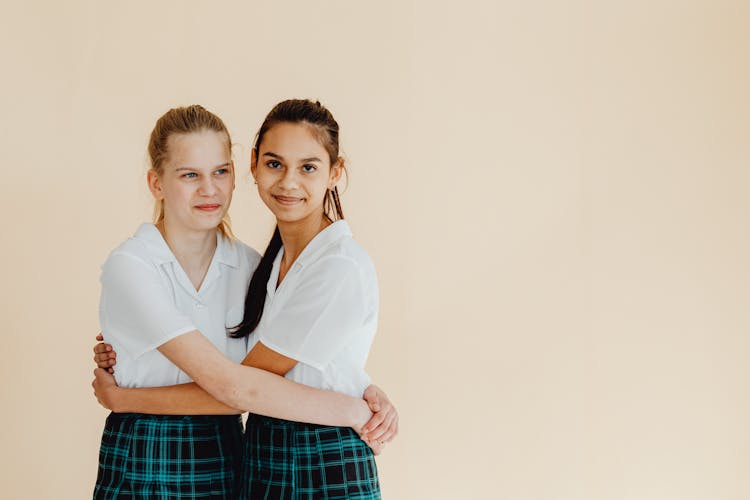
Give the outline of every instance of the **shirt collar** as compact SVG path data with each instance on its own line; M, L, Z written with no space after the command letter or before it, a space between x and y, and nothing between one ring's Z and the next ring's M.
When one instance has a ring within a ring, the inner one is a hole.
M311 262L314 262L320 254L331 245L346 237L351 237L352 233L347 222L341 219L332 223L318 233L306 246L295 261L294 266L302 267ZM283 253L283 246L279 253Z
M341 219L334 222L317 234L306 246L296 260L295 265L304 266L308 263L316 260L317 256L329 246L346 237L351 237L352 234L348 224L345 220Z
M320 254L327 248L343 238L353 236L348 224L345 220L341 219L334 222L317 234L305 247L292 266L292 269L298 270L302 268L307 264L315 261ZM280 265L284 250L283 245L273 262L271 274L267 283L267 292L269 296L273 296L275 292L279 274Z
M156 263L159 265L178 261L164 239L161 233L153 223L144 223L139 228L133 237L143 242ZM237 244L217 231L217 245L213 259L219 263L227 265L235 268L239 267L239 249Z

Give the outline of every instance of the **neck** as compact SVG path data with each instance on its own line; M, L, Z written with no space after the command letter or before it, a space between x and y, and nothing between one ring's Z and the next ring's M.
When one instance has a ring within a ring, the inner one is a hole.
M156 225L170 249L177 259L180 265L186 273L195 287L199 288L207 271L216 249L217 241L216 228L206 231L194 231L188 230L165 219Z
M316 214L300 221L289 222L277 221L282 242L284 249L284 254L282 260L282 265L287 268L294 262L313 238L321 231L332 223L321 214Z

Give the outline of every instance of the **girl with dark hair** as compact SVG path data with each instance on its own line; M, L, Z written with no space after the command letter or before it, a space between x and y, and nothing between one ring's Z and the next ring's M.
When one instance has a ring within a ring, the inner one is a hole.
M95 393L104 406L112 409L103 434L94 498L236 498L242 429L239 414L243 410L326 425L352 426L365 434L374 427L375 448L395 434L395 413L383 394L375 390L369 399L383 403L383 413L364 425L372 416L360 392L352 397L299 384L270 372L274 367L254 349L246 356L246 338L229 338L226 327L238 324L242 317L244 290L260 256L234 238L226 215L235 181L228 132L220 119L200 106L173 109L159 119L148 143L152 166L148 176L149 187L156 200L155 224L146 224L111 254L102 268L100 316L104 338L112 344L98 344L95 357L100 366L113 364L116 349L119 353L115 380L104 368L96 369Z
M271 110L260 128L252 152L251 169L260 197L275 216L277 224L273 236L251 281L246 301L244 318L234 335L238 337L249 336L252 355L258 356L269 369L290 379L317 388L325 388L358 397L370 382L364 367L376 329L378 314L378 290L375 269L368 255L353 239L340 205L337 184L345 168L343 158L339 156L339 127L330 112L319 103L306 100L289 100L280 103ZM251 414L246 427L245 441L243 498L380 498L377 470L372 451L351 428L316 425ZM391 439L389 431L378 437L381 441Z

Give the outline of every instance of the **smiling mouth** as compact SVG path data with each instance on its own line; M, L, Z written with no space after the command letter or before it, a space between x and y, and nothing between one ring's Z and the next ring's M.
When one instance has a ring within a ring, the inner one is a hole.
M199 210L207 212L211 212L217 210L221 207L221 204L202 204L200 205L196 205L195 208Z
M279 204L284 205L294 205L301 202L304 198L290 197L286 196L272 195L272 196Z

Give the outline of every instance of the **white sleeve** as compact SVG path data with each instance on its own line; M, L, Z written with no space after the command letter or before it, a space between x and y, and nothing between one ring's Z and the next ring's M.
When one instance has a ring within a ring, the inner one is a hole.
M322 259L305 270L291 297L286 300L282 309L263 327L258 339L271 349L283 355L321 370L347 345L363 324L366 313L366 303L361 274L358 265L348 257L330 256Z
M190 318L177 309L168 286L163 282L154 266L134 256L123 254L112 254L102 267L101 282L100 321L105 341L109 342L113 340L127 351L135 359L180 335L197 329Z

